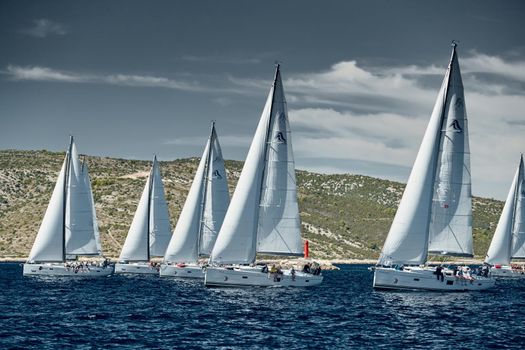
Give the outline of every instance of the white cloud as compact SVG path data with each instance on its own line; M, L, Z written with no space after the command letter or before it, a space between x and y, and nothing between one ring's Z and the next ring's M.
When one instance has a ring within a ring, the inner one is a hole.
M44 81L78 83L89 83L108 84L121 86L142 87L156 87L190 91L206 91L210 90L196 83L192 83L170 79L163 77L136 75L116 74L108 75L86 74L71 72L60 71L45 67L40 67L36 66L30 67L24 67L13 65L9 65L2 73L14 80Z
M24 80L47 81L75 82L89 82L90 78L89 77L77 74L72 74L58 71L50 69L50 68L33 66L35 67L24 67L9 65L3 73L6 74L15 80Z
M427 121L421 118L416 118L393 114L358 114L351 112L339 112L332 109L307 108L298 110L290 110L289 114L294 140L294 150L299 156L344 159L352 159L381 162L387 164L400 165L411 165L417 151L417 144L421 140Z
M482 73L498 75L510 79L525 82L525 61L519 61L509 62L498 56L491 56L477 53L477 54L471 56L461 60L462 70L465 73Z
M39 38L43 38L47 37L51 35L65 35L67 32L65 27L61 24L45 18L41 18L33 21L33 26L29 28L21 30L21 32L28 35Z

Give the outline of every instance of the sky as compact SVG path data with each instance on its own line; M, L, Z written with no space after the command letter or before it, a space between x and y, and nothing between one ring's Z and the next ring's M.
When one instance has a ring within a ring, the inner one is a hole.
M309 0L149 1L125 0L103 1L46 1L0 0L0 149L44 149L63 152L72 133L81 154L136 159L151 159L155 153L161 161L201 155L214 119L225 159L244 160L273 79L275 61L280 61L292 132L296 168L318 172L361 174L406 182L427 124L450 57L450 40L457 40L469 122L473 195L504 199L525 146L525 1L430 1L410 0L314 1Z

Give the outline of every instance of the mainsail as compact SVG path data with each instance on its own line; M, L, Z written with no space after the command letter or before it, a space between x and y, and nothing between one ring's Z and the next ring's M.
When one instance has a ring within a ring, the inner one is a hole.
M202 206L202 214L199 245L199 255L209 256L212 250L223 222L230 200L227 177L222 152L216 132L215 127L213 122L211 133L206 175Z
M525 183L523 157L520 157L520 161L499 220L485 259L486 263L493 265L499 264L508 265L513 257L518 258L525 257L524 249L525 241L524 218L525 214L524 211Z
M223 264L239 263L244 264L254 262L257 251L275 254L297 255L301 253L300 223L296 195L295 173L290 134L285 100L279 65L277 65L275 78L263 111L236 188L210 259L212 263Z
M156 156L153 161L153 165L142 194L119 259L121 261L149 261L151 256L162 256L169 239L171 231L168 210L164 195L164 190Z
M419 265L426 261L429 248L429 232L432 236L430 242L431 250L442 251L454 251L454 243L451 238L457 236L458 245L466 252L471 244L470 179L468 152L468 142L462 85L455 43L453 43L452 56L423 139L403 195L386 240L378 264L384 265L397 264ZM453 203L452 211L440 210L437 208L440 204L444 210L451 206L447 203ZM455 232L456 228L462 232Z
M99 228L95 229L96 219L94 216L94 207L90 190L89 176L85 165L80 163L76 146L73 141L71 148L71 152L69 173L67 188L67 192L65 226L66 230L65 235L66 255L99 255L99 248L97 245L96 234Z
M87 163L86 165L84 161L82 165L86 169L83 173L85 182L87 183L90 202L90 205L92 209L92 214L94 234L95 237L96 247L98 254L98 255L102 255L102 251L100 235L97 218L96 215L96 211L94 201L90 178L89 177Z
M453 50L449 71L449 78L443 108L443 118L441 127L440 144L436 177L434 183L434 190L431 216L429 242L429 254L451 255L473 257L472 224L472 203L468 127L463 86L456 51Z
M214 123L212 123L211 133L200 161L191 187L165 255L164 262L175 262L196 263L199 255L209 255L214 244L219 230L222 225L229 202L228 182L221 150Z
M523 158L523 154L520 158L519 168L518 185L516 189L516 197L514 215L514 222L512 234L513 236L512 253L512 257L515 258L525 259L525 172Z
M156 157L155 156L153 163L151 188L150 209L150 216L149 220L150 226L149 230L150 234L149 241L150 257L163 257L171 237L171 228L169 216L168 205L165 196L160 170Z

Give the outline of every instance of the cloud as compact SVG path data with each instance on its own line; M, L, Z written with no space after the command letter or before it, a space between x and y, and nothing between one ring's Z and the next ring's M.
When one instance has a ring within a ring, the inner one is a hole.
M24 67L12 65L8 65L6 70L1 73L6 75L11 79L17 81L43 81L58 82L79 83L108 84L120 86L141 87L156 87L174 89L188 91L206 91L208 89L196 83L191 83L184 81L180 81L161 77L138 75L114 74L106 75L88 74L60 71L45 67L40 67L36 66L30 67Z
M351 112L341 112L330 109L308 108L289 111L290 122L293 129L294 150L299 157L346 159L366 161L372 160L386 164L397 165L410 165L417 151L417 144L421 139L426 126L427 120L394 114L383 113L373 114L358 114Z
M509 62L500 57L477 53L477 54L466 58L461 61L461 63L465 73L478 73L498 75L508 79L515 80L522 82L525 82L525 61L517 61Z
M8 65L6 71L2 72L7 75L11 78L15 80L24 80L47 81L70 82L89 82L89 77L76 74L65 73L48 68L44 67L23 67L11 65Z
M63 35L67 34L66 28L61 24L45 18L41 18L33 21L33 25L32 27L21 30L22 33L35 37L40 38L44 38L53 35Z

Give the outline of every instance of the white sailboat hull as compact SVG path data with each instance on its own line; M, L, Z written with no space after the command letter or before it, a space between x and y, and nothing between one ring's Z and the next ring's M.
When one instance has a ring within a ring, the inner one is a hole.
M513 269L509 266L502 266L498 268L494 267L491 267L489 275L492 277L497 278L525 278L525 270L519 270Z
M379 289L410 290L450 291L472 291L489 289L495 286L495 279L476 276L471 279L466 279L462 277L445 275L443 282L434 274L434 270L425 268L406 268L403 270L397 270L390 268L376 267L374 273L373 287Z
M205 274L205 286L210 287L251 287L256 286L273 287L277 286L288 287L307 287L321 284L323 279L323 275L314 275L300 272L296 272L295 277L292 276L290 270L283 270L283 275L278 275L262 272L260 267L208 267Z
M119 263L115 264L115 274L147 274L158 275L159 271L157 267L152 267L149 263L143 262L138 262L136 263Z
M110 276L114 270L113 266L109 265L105 267L92 266L76 269L72 267L67 267L62 263L25 263L23 266L23 276L61 276L84 277L89 278Z
M179 266L175 265L162 264L160 270L160 276L163 277L189 278L196 279L204 279L205 275L202 267L196 264L180 265Z

